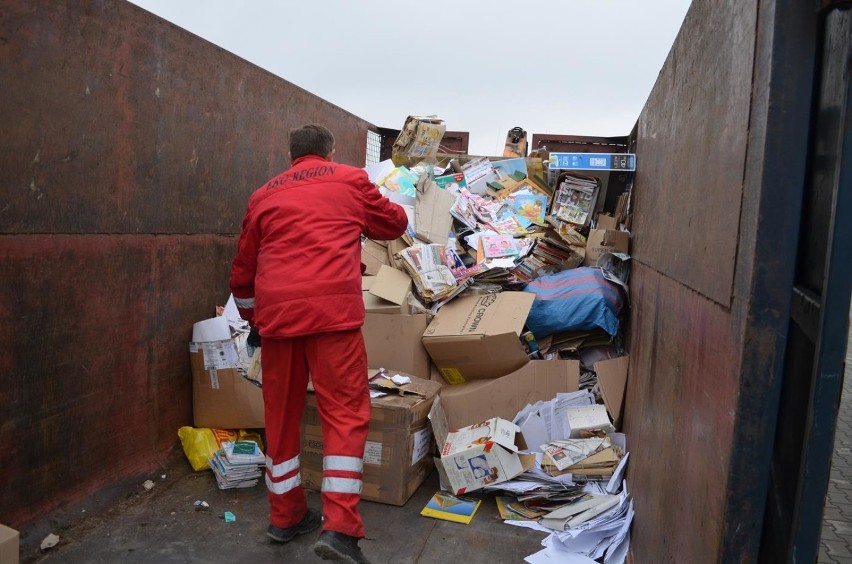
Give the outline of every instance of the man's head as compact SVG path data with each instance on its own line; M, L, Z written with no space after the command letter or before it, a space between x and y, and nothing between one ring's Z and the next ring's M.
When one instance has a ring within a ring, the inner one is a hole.
M316 155L331 160L334 149L334 138L331 132L326 128L320 125L314 124L309 124L290 131L289 141L290 149L290 156L291 160L295 160L306 155Z

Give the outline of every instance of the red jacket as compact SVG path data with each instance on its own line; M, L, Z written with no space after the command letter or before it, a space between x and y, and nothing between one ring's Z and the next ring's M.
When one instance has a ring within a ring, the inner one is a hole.
M396 239L405 231L408 222L404 209L383 197L361 169L328 161L319 156L309 155L295 160L291 169L270 180L250 197L242 228L237 255L232 264L230 287L242 317L252 323L263 337L282 338L358 328L363 324L365 313L362 296L360 263L361 235L380 240Z

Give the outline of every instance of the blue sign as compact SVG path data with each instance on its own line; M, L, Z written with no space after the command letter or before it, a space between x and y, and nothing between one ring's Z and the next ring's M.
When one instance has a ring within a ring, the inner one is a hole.
M614 154L592 153L550 153L549 169L587 170L590 171L635 171L636 162L636 158L635 154L624 153Z

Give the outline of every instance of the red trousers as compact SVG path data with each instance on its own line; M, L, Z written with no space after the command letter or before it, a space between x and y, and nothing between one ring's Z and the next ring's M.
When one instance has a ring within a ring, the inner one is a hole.
M300 422L304 409L309 374L315 390L323 436L323 530L335 531L358 538L364 538L363 521L357 508L362 488L363 457L370 416L370 402L367 378L367 359L362 335L360 329L285 339L263 338L261 355L267 443L267 460L266 477L272 526L291 527L305 517L307 509L306 496L300 480Z

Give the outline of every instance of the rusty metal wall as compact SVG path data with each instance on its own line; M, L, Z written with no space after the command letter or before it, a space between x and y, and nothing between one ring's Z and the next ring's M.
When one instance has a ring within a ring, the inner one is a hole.
M632 546L636 562L748 562L757 560L777 408L777 383L783 364L808 132L809 84L805 61L813 53L796 46L800 17L789 17L794 5L807 14L808 6L764 0L745 1L695 0L639 119L636 137L637 162L631 279L630 372L624 418L632 455L627 474L637 503Z
M150 466L175 444L177 427L191 423L191 392L187 348L193 322L211 316L228 295L227 276L247 198L254 189L287 166L287 131L306 122L326 123L336 134L338 161L363 166L371 124L131 4L116 0L0 0L0 187L0 340L7 352L0 356L0 448L4 454L0 512L6 525L20 525L44 511L82 495L111 479Z

